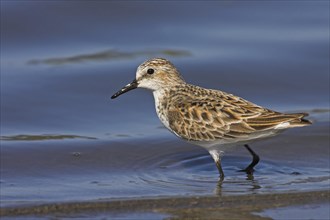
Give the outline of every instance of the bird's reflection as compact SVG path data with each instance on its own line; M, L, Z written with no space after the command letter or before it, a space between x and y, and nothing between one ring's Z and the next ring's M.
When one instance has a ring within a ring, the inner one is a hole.
M219 179L214 190L214 194L218 196L222 196L224 192L235 192L237 190L232 190L237 188L235 187L238 187L237 192L243 191L241 190L243 189L238 189L244 187L246 191L247 190L254 193L258 190L262 188L257 179L255 179L253 172L251 173L246 173L246 176L244 180L240 179L233 180L229 178L219 178Z

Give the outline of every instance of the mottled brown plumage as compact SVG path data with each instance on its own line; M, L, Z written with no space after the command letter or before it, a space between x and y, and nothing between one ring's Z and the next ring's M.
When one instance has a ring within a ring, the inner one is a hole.
M220 161L224 151L229 149L232 145L243 144L253 156L253 162L247 167L247 171L252 172L253 168L259 161L259 157L246 144L251 141L272 136L288 128L305 126L312 123L305 119L306 113L299 113L289 114L277 112L254 104L237 96L217 90L207 89L186 83L172 63L165 59L159 58L155 58L145 62L138 67L135 80L111 97L114 98L130 90L138 87L145 88L152 90L155 100L155 105L158 116L164 125L171 131L179 137L185 140L203 147L209 151L216 163L220 173L223 179L223 173Z
M181 84L181 85L165 90L163 95L160 99L159 105L157 105L157 112L169 122L169 126L173 132L182 138L191 141L212 141L218 139L225 139L246 138L256 133L268 131L274 129L281 124L285 123L289 123L285 128L309 125L311 123L304 119L305 113L287 114L281 113L264 108L231 94L215 90L211 90L187 84ZM195 93L199 95L192 95Z

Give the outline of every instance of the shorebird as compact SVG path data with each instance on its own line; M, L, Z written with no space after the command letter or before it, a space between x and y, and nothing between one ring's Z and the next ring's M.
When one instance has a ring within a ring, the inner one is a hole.
M161 58L155 58L146 61L137 68L136 77L133 81L125 86L111 97L113 99L135 88L143 88L151 90L153 93L157 115L164 126L177 136L191 143L205 148L210 154L214 160L220 175L220 179L224 179L224 173L221 164L221 159L225 152L237 145L241 145L245 147L253 157L252 161L244 170L247 174L252 174L255 166L259 161L259 156L248 146L249 142L273 136L289 128L306 126L311 124L310 120L305 119L306 113L281 113L262 107L237 96L222 91L204 88L186 83L179 72L172 63L165 59Z

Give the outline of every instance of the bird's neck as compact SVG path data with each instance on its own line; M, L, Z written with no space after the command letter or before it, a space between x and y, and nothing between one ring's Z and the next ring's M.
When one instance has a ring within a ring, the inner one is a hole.
M167 97L168 97L170 91L166 90L167 89L163 89L161 90L157 90L153 91L153 94L155 102L155 109L158 116L160 120L166 128L170 129L169 124L166 113L168 105L168 101Z

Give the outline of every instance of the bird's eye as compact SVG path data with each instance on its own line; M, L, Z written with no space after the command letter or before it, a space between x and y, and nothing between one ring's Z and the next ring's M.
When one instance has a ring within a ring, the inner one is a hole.
M147 70L148 75L149 74L153 74L154 73L154 69L151 68Z

